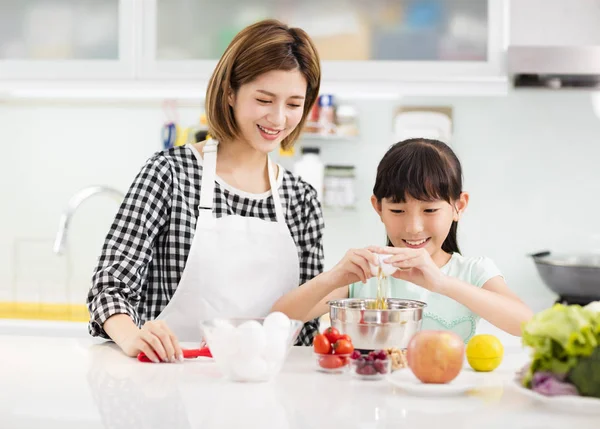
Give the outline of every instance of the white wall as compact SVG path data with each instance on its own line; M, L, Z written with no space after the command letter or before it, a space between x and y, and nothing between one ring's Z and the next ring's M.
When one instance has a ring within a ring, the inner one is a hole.
M510 43L514 45L600 45L600 1L594 0L510 0Z
M532 306L539 308L549 305L553 298L538 277L528 253L547 248L555 251L600 248L600 226L598 221L600 186L600 119L593 115L588 94L583 92L530 92L511 93L507 98L453 98L405 99L403 104L448 105L453 107L455 132L453 145L463 163L466 189L471 193L471 204L460 226L460 243L466 255L486 255L494 259L505 274L510 285ZM0 238L0 300L41 298L55 301L84 300L93 266L117 204L107 198L97 197L83 205L73 220L67 257L52 255L51 248L61 211L76 190L91 184L107 184L126 190L144 160L160 147L159 134L163 116L159 106L139 106L20 104L0 104L0 126L4 148L0 163ZM319 143L325 163L354 163L357 167L357 191L360 203L355 212L326 213L326 267L332 266L348 248L383 242L382 228L369 203L377 163L392 141L391 134L392 111L398 104L387 101L360 101L362 139L356 143L330 142ZM187 123L197 118L198 108L188 108L179 112ZM15 241L20 246L15 259ZM293 160L282 159L285 166ZM68 259L72 263L69 278Z

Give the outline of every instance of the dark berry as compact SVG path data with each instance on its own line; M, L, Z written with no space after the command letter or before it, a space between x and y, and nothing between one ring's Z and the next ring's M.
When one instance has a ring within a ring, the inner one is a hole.
M373 366L376 371L381 374L385 374L386 372L386 363L382 360L378 360L376 361L375 361Z
M388 356L388 354L384 351L383 350L378 353L378 359L381 360L387 360Z
M375 375L377 372L373 365L366 365L355 372L357 372L357 374L364 375Z
M351 355L351 359L355 360L360 358L361 357L361 353L357 350L354 350L352 354Z
M366 358L367 361L370 362L374 361L375 359L375 357L374 356L369 354Z

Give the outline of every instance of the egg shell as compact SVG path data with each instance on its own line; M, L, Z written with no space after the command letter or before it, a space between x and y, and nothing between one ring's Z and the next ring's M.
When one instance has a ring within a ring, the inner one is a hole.
M232 370L234 378L241 381L254 381L262 379L267 375L267 365L264 359L257 357L259 356L249 359L237 358L232 365Z
M266 333L264 327L258 322L254 320L245 322L237 327L237 336L238 354L240 358L249 360L259 356L263 353L266 345L267 339Z
M381 266L383 274L387 276L392 275L397 269L397 268L385 262L389 257L393 256L388 254L376 254L377 259L378 257L379 266ZM378 267L374 265L370 264L372 276L377 276L378 272Z

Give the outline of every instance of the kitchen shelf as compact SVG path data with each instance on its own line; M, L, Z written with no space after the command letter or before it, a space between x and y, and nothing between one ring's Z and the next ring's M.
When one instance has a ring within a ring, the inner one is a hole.
M307 133L302 133L299 138L300 141L343 141L354 142L360 140L360 136L353 136L343 135L329 134Z

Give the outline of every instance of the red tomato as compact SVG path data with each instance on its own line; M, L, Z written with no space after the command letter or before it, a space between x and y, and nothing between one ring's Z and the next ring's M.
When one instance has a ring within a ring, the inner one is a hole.
M334 343L333 348L335 354L351 354L354 350L354 348L351 342L345 339L340 339Z
M349 341L351 343L352 341L350 336L346 334L345 334L338 336L338 341L342 339Z
M335 343L338 339L340 335L340 332L334 327L330 327L325 330L324 334L330 342L331 344Z
M331 344L329 340L325 335L321 334L320 334L316 336L315 337L313 341L313 347L315 352L319 354L327 354L331 353Z
M329 369L333 369L342 367L347 364L346 358L340 357L333 355L326 355L319 358L319 365L323 368Z

